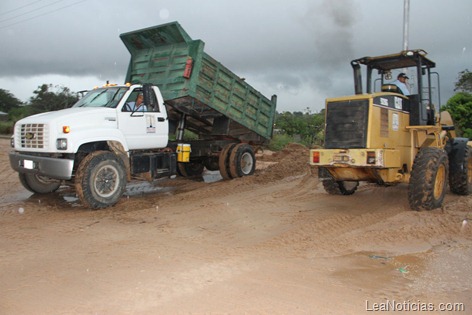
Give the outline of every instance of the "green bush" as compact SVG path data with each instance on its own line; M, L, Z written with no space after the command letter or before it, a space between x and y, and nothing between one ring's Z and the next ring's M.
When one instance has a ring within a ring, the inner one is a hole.
M286 134L275 134L272 138L268 146L269 150L275 151L279 151L283 149L287 144L295 142L293 136L290 136Z
M13 134L13 131L14 123L10 121L5 121L7 122L0 122L0 134L5 135L9 135Z

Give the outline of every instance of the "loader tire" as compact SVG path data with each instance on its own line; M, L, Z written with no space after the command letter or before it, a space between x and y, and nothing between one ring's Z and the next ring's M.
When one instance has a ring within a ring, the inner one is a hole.
M79 165L76 173L75 186L77 194L81 202L86 206L93 209L98 209L108 207L117 203L126 189L127 179L124 165L120 158L111 152L107 151L96 151L86 156Z
M241 143L236 145L232 150L228 160L230 172L231 177L234 178L252 175L254 174L256 164L256 160L253 148L249 144L245 144Z
M328 194L335 195L350 195L354 194L357 189L359 185L359 181L335 181L331 174L324 168L319 168L319 178L322 180L324 189Z
M454 193L460 195L467 195L472 194L472 148L466 145L465 150L463 156L460 160L456 161L450 161L450 171L449 178L450 190ZM451 164L455 163L456 165Z
M408 197L410 208L414 210L430 210L441 207L443 202L446 191L449 165L447 153L443 149L431 147L432 148L426 148L420 149L414 161L411 174L408 191Z
M229 160L230 156L233 149L237 144L235 143L230 143L224 147L220 153L219 158L219 167L220 173L223 179L227 180L232 178L230 174L230 167Z
M19 177L20 181L24 188L34 193L42 194L46 194L55 192L61 185L61 181L59 180L40 175L28 173L19 173Z

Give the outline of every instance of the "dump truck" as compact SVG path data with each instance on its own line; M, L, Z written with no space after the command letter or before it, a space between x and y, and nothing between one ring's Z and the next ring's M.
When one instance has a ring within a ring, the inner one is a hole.
M97 209L112 206L118 202L124 193L128 182L134 179L152 181L165 177L186 176L201 176L205 168L214 171L219 170L224 179L253 175L256 164L255 151L269 141L272 135L276 105L276 96L267 98L204 51L204 41L193 40L177 22L165 24L121 34L121 39L131 55L124 85L108 84L92 89L70 108L31 116L18 121L15 125L12 140L13 149L9 155L11 167L18 172L20 181L26 189L39 194L53 193L62 185L74 186L81 203L90 208ZM136 109L138 95L144 99L143 105ZM187 141L185 133L189 131L193 134L192 141Z
M461 195L468 195L472 193L472 142L467 138L457 137L454 125L449 112L440 112L440 101L435 107L433 96L439 94L439 74L432 71L436 65L421 48L382 56L361 58L350 61L354 75L354 85L355 95L327 99L325 105L325 138L323 148L310 150L309 163L318 168L318 174L327 193L335 195L351 195L356 191L360 181L387 186L402 183L408 183L408 199L410 208L416 210L431 210L442 206L448 183L451 192ZM410 94L406 96L393 81L398 76L406 73L409 78ZM363 73L366 77L364 90L363 86Z

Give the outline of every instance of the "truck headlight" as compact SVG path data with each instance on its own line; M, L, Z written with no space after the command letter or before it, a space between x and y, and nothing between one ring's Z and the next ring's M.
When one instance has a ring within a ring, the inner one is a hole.
M68 144L67 139L63 138L58 138L56 141L56 148L59 150L67 150Z
M15 146L15 140L13 135L10 139L10 144L13 149Z

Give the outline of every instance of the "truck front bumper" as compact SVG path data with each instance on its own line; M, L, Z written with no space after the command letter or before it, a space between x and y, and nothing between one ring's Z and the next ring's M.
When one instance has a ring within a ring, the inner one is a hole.
M13 151L9 153L10 164L12 168L19 173L32 173L56 179L68 180L72 178L72 172L74 164L74 159L64 159L45 157L23 154Z

